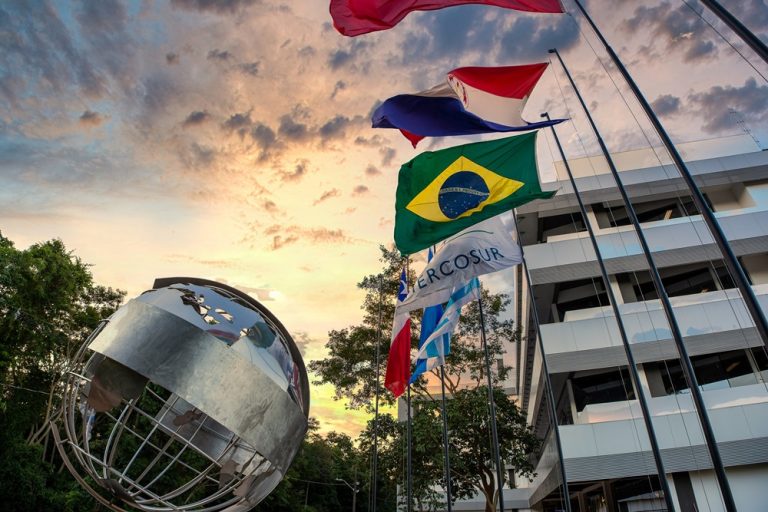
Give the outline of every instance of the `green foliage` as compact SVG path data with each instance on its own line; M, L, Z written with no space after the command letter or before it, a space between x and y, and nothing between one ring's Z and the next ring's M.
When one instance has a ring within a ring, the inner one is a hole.
M495 362L520 335L512 321L503 317L510 300L505 294L492 294L483 289L481 302L470 303L463 309L459 326L451 337L451 353L445 364L447 394L451 397L447 402L454 498L467 498L479 492L486 496L486 506L491 510L497 491L494 476L496 459L493 455L488 410L487 370L481 340L483 321L490 362ZM346 399L351 408L370 407L376 390L375 352L377 335L381 332L379 377L383 380L390 337L390 328L400 273L405 262L396 251L381 247L383 268L380 274L366 276L357 286L367 291L363 305L365 315L363 324L329 332L328 355L325 359L311 362L309 366L318 377L318 383L329 383L334 386L336 399ZM413 388L415 414L412 421L413 493L416 510L431 510L442 507L444 496L435 492L435 486L444 484L442 428L439 403L434 395L435 383L439 373L435 370L418 379ZM493 384L502 456L521 476L533 476L527 455L537 448L538 442L513 400L498 387L507 377L510 368L498 368L494 363L490 377ZM381 415L378 429L378 451L380 488L393 493L405 486L405 425L388 415ZM374 425L371 421L360 437L360 449L371 454ZM418 345L419 317L415 315L412 333L412 348ZM382 389L381 398L385 403L393 403L392 395Z
M60 472L60 462L49 436L48 422L57 409L56 389L66 362L100 320L113 312L123 300L124 292L95 285L88 266L68 251L59 239L33 245L25 250L18 250L11 241L0 234L0 501L18 511L70 511L97 510L93 501L66 472Z

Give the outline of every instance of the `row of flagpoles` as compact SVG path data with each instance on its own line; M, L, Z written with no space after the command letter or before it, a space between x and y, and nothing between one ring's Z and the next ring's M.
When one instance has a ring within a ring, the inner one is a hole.
M395 243L403 254L411 254L445 241L434 257L430 248L428 263L408 294L407 267L402 271L384 386L397 397L407 391L408 430L407 511L411 511L410 426L410 384L425 372L439 367L442 384L447 509L452 510L443 364L450 351L450 335L459 321L462 305L478 299L482 321L482 304L478 276L523 263L528 280L532 314L536 326L559 459L565 511L571 510L567 479L557 427L554 402L532 289L520 239L514 242L510 234L514 220L499 215L532 200L552 197L540 189L535 161L535 133L423 153L400 168L396 204ZM448 73L445 82L421 93L396 95L380 105L372 115L373 128L397 128L415 146L425 137L528 131L550 126L593 245L600 271L619 329L633 385L641 407L667 509L675 510L652 420L620 313L592 227L554 126L564 120L542 115L545 120L529 124L521 116L527 98L546 69L547 63L520 66L457 68ZM393 27L414 10L435 10L461 4L481 4L528 12L561 13L566 11L558 0L331 0L330 11L336 28L342 35L355 36ZM636 214L604 141L559 53L551 50L565 71L601 147L636 232L671 330L693 398L726 510L735 511L735 505L699 386L670 302ZM638 100L668 150L716 242L764 343L768 347L768 322L741 267L710 208L655 113L616 54L578 0L573 0ZM767 47L715 1L703 2L768 63ZM502 466L496 432L490 365L483 324L481 334L487 369L490 413L495 448L500 511L504 512ZM424 308L424 313L415 369L411 376L411 310ZM376 511L376 428L374 434L372 510ZM375 415L378 420L378 379Z

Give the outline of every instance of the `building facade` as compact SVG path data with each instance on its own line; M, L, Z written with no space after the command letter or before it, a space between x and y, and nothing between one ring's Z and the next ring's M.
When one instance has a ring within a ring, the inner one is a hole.
M666 510L642 414L628 372L626 357L584 221L593 226L629 338L667 472L667 478L678 511L714 512L724 510L705 441L678 358L678 354L634 230L621 203L619 193L603 159L587 158L570 162L589 218L583 219L563 167L556 165L557 181L546 188L560 190L552 200L531 202L518 210L518 224L531 279L530 284L521 268L516 274L517 316L525 337L514 353L519 403L544 443L541 453L533 454L538 472L533 482L517 481L515 489L505 489L506 506L545 512L563 510L560 462L556 448L553 423L559 434L573 512L625 512ZM759 512L768 510L768 354L708 232L674 166L658 161L655 153L639 151L614 155L669 295L702 391L738 511ZM743 152L732 140L681 149L749 278L764 310L768 312L768 151ZM536 333L527 287L531 285L541 326L541 341ZM544 385L551 381L557 421L552 421ZM542 356L546 357L549 375L542 371Z

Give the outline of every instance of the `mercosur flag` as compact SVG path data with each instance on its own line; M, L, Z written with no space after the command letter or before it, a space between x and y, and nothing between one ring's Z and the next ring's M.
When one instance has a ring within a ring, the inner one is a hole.
M447 241L438 251L416 280L412 289L406 299L397 305L398 311L409 311L447 302L454 287L469 281L474 277L490 273L522 263L522 255L518 244L513 235L515 231L513 215L503 215L490 218L466 229Z
M411 254L443 240L477 223L538 198L550 198L555 192L542 192L539 183L536 162L536 132L501 139L458 146L438 151L423 153L401 167L398 180L394 237L398 249L405 254Z

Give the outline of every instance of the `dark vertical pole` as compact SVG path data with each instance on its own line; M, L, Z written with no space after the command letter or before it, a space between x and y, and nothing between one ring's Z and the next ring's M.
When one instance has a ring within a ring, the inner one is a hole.
M407 503L406 512L411 512L412 508L412 433L411 410L411 391L410 382L407 385ZM409 262L409 258L407 258L405 264L405 283L406 291L408 284ZM410 377L410 355L409 358L409 371L408 373Z
M377 440L379 412L379 392L380 370L380 356L381 334L382 315L383 303L383 275L379 275L379 305L377 334L375 356L376 379L375 394L375 412L374 421L373 444L372 470L371 497L370 510L376 512L377 498Z
M563 149L556 132L555 127L551 126L551 130L575 195L597 259L606 292L615 317L627 359L631 379L641 407L643 418L648 434L660 483L668 511L673 512L677 509L674 505L656 435L652 420L652 415L643 390L624 324L597 241L595 234L587 215L587 211L583 202ZM543 113L542 117L550 120L548 113Z
M411 392L410 385L407 386L407 397L406 401L407 407L407 455L406 453L407 461L407 475L406 494L407 502L406 511L411 512L412 508L412 435L411 412Z
M496 469L498 485L499 501L500 512L504 512L503 489L502 461L497 429L497 423L493 390L489 351L486 339L486 332L482 302L482 291L480 291L480 297L478 297L478 301L481 329L481 341L483 346L486 369L486 371L489 399L489 413L491 422L492 440L494 446L496 463Z
M720 5L720 3L714 0L700 0L700 2L710 9L716 15L730 28L766 62L768 62L768 47L752 32L748 29L736 18L727 10Z
M685 163L651 107L621 61L597 28L578 0L574 0L576 4L604 46L607 52L629 86L662 140L665 147L671 156L691 194L694 202L702 216L723 256L725 264L740 292L747 308L764 343L768 348L768 321L740 263L737 259L715 216L695 182Z
M447 508L447 512L452 512L452 490L449 448L448 431L445 382L445 375L444 366L440 365L440 370L442 401L441 405L442 409L443 431L444 459L444 467L447 498L446 502Z
M525 258L523 245L517 221L515 218L515 227L523 261L523 266L528 285L529 305L536 327L536 334L538 338L538 345L541 353L542 367L546 385L547 401L549 405L549 414L551 418L553 431L558 458L563 489L565 512L572 512L568 482L558 424L555 399L550 378L540 325L540 321L533 291L531 278ZM580 507L581 512L587 509ZM517 285L522 287L522 281Z
M549 50L557 56L595 134L598 142L614 178L628 214L635 230L649 268L650 274L656 288L675 343L680 356L683 372L690 386L691 392L704 435L727 512L736 512L735 505L706 407L697 379L670 302L634 208L621 180L617 169L582 97L562 59L556 50Z

